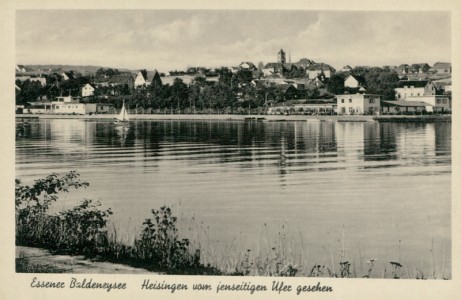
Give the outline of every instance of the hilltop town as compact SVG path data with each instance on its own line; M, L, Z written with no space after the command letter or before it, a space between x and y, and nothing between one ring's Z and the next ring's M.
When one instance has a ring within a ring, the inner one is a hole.
M346 115L409 114L451 113L451 62L438 62L431 66L427 63L415 63L396 66L345 66L339 70L326 63L303 58L293 63L284 50L279 49L276 61L265 63L242 62L237 66L213 68L201 67L189 67L184 70L172 70L167 73L144 69L134 71L88 66L16 65L16 113L51 114L114 114L120 109L123 99L131 113L146 114L261 114Z

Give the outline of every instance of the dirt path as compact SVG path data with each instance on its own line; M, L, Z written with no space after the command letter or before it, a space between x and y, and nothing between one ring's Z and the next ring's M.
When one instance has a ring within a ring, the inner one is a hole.
M157 274L141 268L136 268L120 264L105 262L99 262L86 259L82 256L56 255L52 255L48 250L37 248L16 246L16 261L17 267L20 265L21 272L28 273L78 273L93 274L97 273L106 274Z

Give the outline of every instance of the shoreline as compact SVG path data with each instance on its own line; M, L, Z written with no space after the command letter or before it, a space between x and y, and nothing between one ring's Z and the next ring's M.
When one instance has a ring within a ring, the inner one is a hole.
M146 269L128 265L121 262L117 263L106 261L101 261L90 259L82 255L57 255L44 248L24 246L16 245L16 271L20 273L28 273L27 271L33 270L42 273L63 273L86 274L145 274L158 275L163 273L150 271Z
M215 114L210 115L202 114L135 114L130 116L130 120L176 120L193 121L197 120L202 121L253 121L262 122L305 121L362 122L419 122L423 123L444 122L451 122L451 115L382 115L378 116L368 115L319 115L315 116L309 115L247 115ZM113 120L118 115L114 114L86 115L68 115L46 114L17 114L15 119L70 119L93 120Z

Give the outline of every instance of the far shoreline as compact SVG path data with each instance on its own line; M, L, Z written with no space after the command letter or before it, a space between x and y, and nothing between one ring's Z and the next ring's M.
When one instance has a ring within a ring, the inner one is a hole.
M415 122L422 123L445 122L451 122L451 115L360 115L247 115L225 114L131 114L130 119L134 121L139 120L157 120L212 121L247 121L270 122L297 121L316 121L361 122ZM16 119L71 119L94 120L113 120L118 115L114 114L80 115L46 114L16 114Z

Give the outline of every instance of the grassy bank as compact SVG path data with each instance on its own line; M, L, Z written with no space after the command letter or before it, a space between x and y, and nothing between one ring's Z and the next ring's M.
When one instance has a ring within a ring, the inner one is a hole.
M227 249L229 252L219 256L210 245L201 245L199 239L180 238L176 217L170 208L164 207L152 210L143 223L140 233L133 238L133 242L128 244L120 239L115 229L109 230L107 223L113 212L109 209L101 209L100 203L85 198L80 204L70 209L53 214L49 212L49 208L58 198L60 194L68 192L72 189L86 188L90 183L81 180L76 172L71 172L63 176L52 174L42 179L36 180L32 186L24 185L16 179L16 245L43 248L55 254L82 255L98 261L105 261L125 264L135 267L140 267L150 271L172 274L209 275L276 276L339 277L344 278L392 278L437 279L446 278L445 260L440 267L433 264L433 269L426 271L421 268L409 268L399 261L383 262L377 267L376 259L372 258L367 259L365 270L361 267L362 257L359 265L348 257L342 240L343 247L338 258L330 248L331 263L317 263L316 258L309 257L309 250L302 249L300 256L294 254L292 242L281 232L275 240L271 240L268 233L267 238L257 249L238 249L238 245ZM37 269L30 265L26 259L19 259L16 266L18 272L61 272L62 269L49 266L42 266ZM199 228L192 228L188 235L194 237Z

